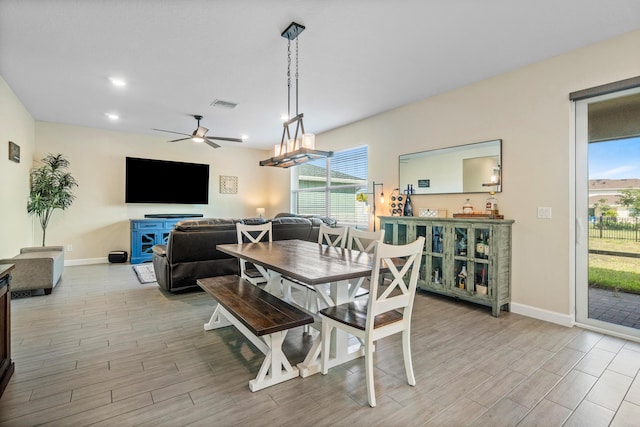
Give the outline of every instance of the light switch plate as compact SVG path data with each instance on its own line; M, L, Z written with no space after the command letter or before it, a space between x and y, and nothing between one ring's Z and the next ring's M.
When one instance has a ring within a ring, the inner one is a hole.
M540 219L551 219L552 217L552 208L550 207L538 207L537 210L537 218Z

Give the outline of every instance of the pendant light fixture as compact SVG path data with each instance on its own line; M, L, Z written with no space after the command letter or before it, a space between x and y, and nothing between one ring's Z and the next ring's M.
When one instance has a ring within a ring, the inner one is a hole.
M292 22L280 35L288 40L288 44L287 57L288 61L287 72L287 89L288 93L287 98L288 103L287 110L287 118L283 124L283 131L281 141L275 148L274 157L259 162L260 166L271 166L285 168L301 164L313 159L329 157L333 155L333 151L325 151L315 150L315 136L305 132L303 121L303 114L298 112L298 90L299 86L298 59L298 36L306 28L298 23ZM291 41L295 39L295 116L291 117ZM292 134L289 127L295 124L295 130Z

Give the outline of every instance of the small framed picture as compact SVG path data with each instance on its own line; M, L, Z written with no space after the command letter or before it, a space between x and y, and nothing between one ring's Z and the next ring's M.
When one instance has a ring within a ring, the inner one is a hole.
M21 162L20 161L20 146L11 141L8 142L9 152L9 160L11 160L17 163Z
M222 194L237 194L238 190L238 176L224 176L220 175L219 192Z

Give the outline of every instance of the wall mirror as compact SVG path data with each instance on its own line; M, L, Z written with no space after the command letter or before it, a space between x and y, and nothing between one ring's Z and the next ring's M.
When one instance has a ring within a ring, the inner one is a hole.
M399 182L401 191L405 191L408 185L413 185L414 194L445 194L466 193L501 192L502 181L501 170L502 166L501 155L501 139L401 155L399 157Z

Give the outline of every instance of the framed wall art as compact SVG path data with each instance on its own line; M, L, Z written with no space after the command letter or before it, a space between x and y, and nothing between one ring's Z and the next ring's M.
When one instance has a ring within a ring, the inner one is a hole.
M238 190L238 176L224 176L220 175L219 192L222 194L237 194Z
M21 162L20 161L20 146L11 141L8 142L9 159L17 163Z

